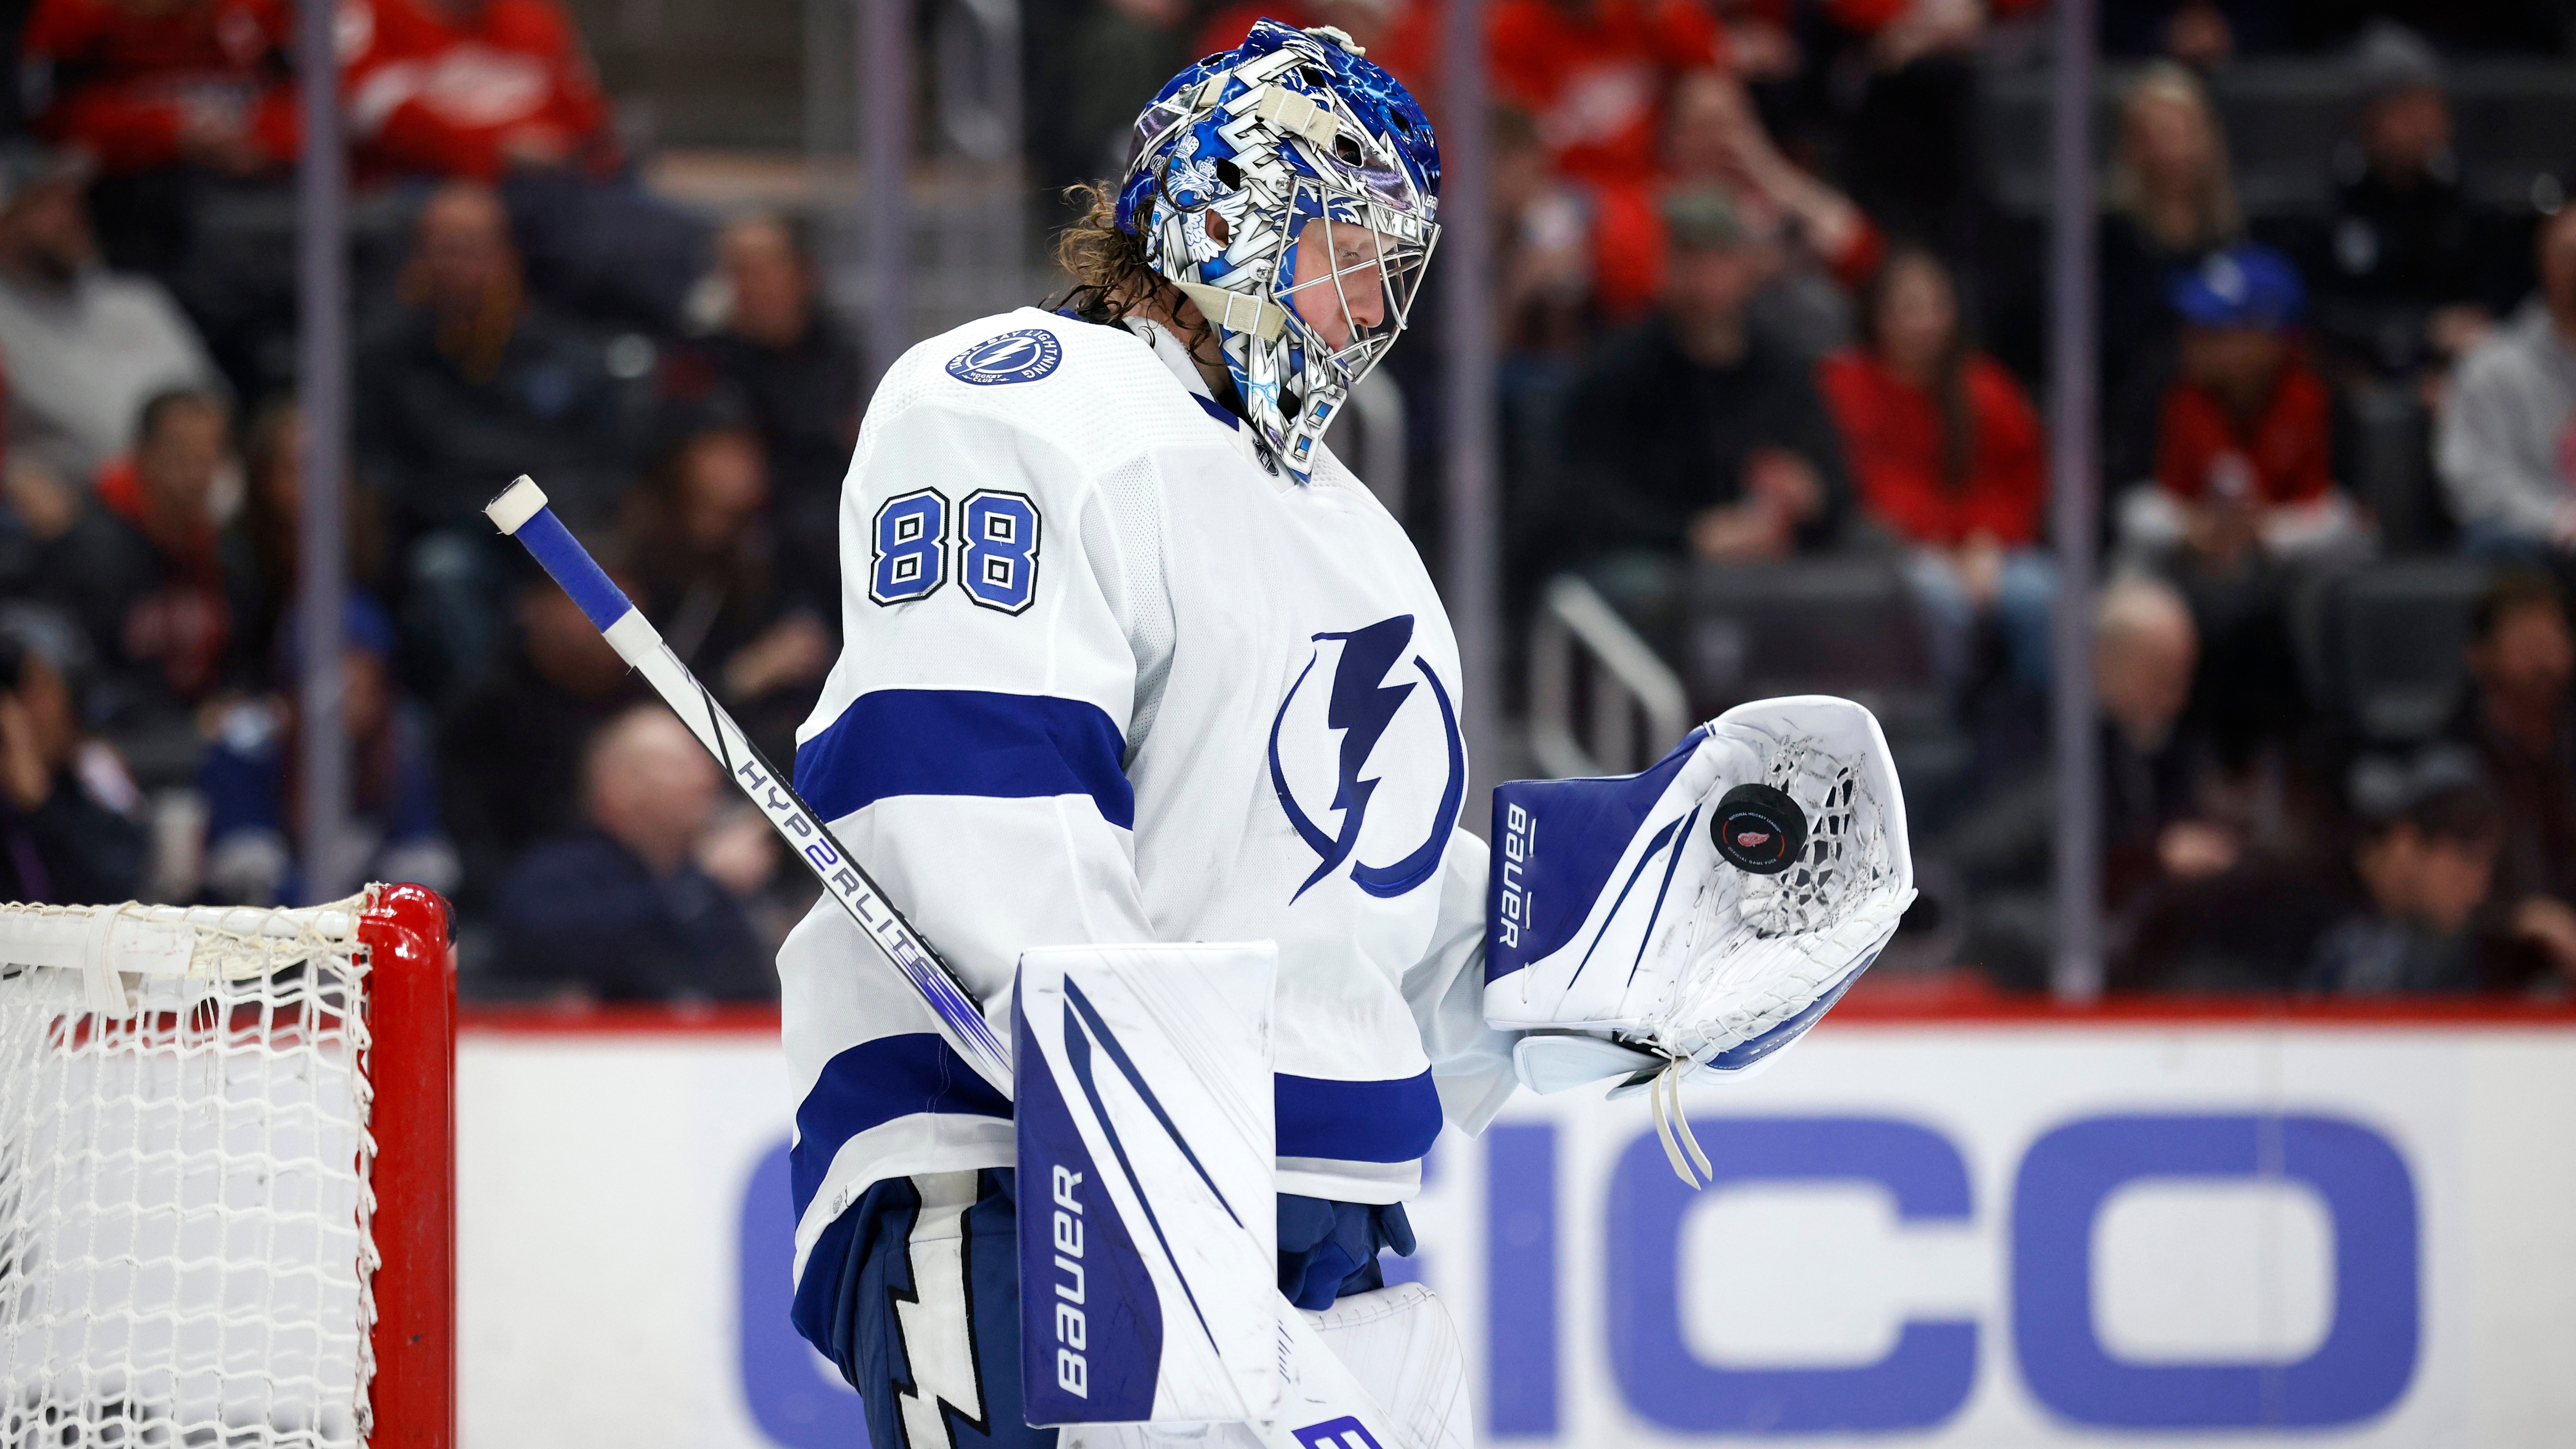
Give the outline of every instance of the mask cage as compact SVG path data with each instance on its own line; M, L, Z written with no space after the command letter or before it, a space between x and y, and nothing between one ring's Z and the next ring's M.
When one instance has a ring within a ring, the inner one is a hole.
M1338 187L1300 177L1295 186L1289 214L1294 221L1272 279L1270 297L1287 312L1287 322L1277 345L1282 348L1279 409L1290 431L1285 443L1291 464L1304 468L1311 448L1349 394L1379 362L1405 328L1440 228L1412 213ZM1312 267L1308 246L1320 246L1323 265L1299 280L1301 265ZM1339 348L1332 346L1327 330L1339 330L1345 339Z

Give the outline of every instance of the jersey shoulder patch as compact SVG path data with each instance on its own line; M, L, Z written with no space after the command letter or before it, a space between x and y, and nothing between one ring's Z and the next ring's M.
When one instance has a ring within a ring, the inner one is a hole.
M1208 419L1189 402L1191 395L1141 339L1126 330L1071 320L1026 308L978 320L914 345L886 372L864 420L853 482L880 497L920 488L918 468L874 461L879 446L909 453L905 439L935 438L953 424L1006 431L1036 447L967 447L966 471L986 475L966 483L951 466L940 485L952 500L982 484L1027 492L1044 506L1077 507L1086 480L1173 443L1210 442ZM1063 461L1063 468L1040 467L1032 461L1041 452Z
M952 377L974 386L997 386L1041 380L1056 371L1063 361L1063 345L1052 331L1042 328L1024 328L1003 332L972 343L945 363L945 371Z

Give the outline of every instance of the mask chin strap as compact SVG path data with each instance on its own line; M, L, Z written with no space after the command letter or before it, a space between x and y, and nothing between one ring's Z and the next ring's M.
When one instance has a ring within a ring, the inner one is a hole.
M1196 305L1209 321L1225 329L1247 335L1266 343L1276 341L1287 325L1287 310L1277 304L1243 293L1201 283L1175 282L1175 286Z

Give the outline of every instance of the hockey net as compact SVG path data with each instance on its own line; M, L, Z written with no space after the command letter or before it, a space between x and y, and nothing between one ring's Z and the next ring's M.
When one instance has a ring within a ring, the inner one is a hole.
M297 910L0 906L0 1448L444 1445L452 1441L452 970L443 903L417 887L373 887L342 902Z

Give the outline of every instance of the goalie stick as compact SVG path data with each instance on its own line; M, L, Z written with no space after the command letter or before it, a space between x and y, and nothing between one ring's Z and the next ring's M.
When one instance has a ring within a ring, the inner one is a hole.
M484 509L503 534L516 538L581 609L617 653L650 683L833 898L932 1010L944 1039L1005 1097L1017 1096L1011 1053L953 970L794 790L790 779L767 761L707 688L693 677L649 622L552 511L540 486L523 474ZM1392 1419L1296 1307L1276 1298L1284 1411L1279 1419L1249 1426L1273 1449L1431 1449L1419 1432Z
M809 870L936 1014L942 1034L975 1070L1007 1097L1013 1090L1009 1050L954 972L793 789L791 779L768 762L718 702L669 649L657 631L560 521L531 477L522 474L484 509L502 533L516 538L573 600L616 652L652 685Z

